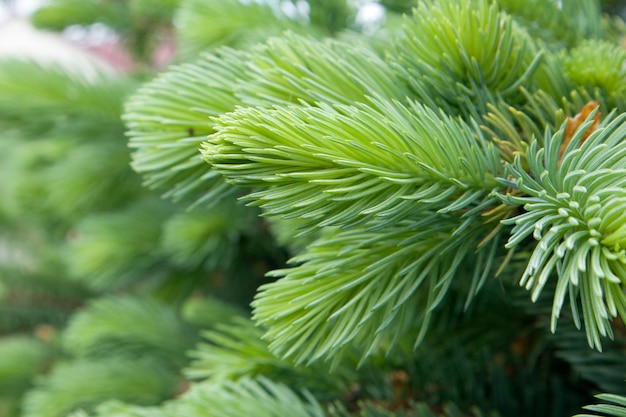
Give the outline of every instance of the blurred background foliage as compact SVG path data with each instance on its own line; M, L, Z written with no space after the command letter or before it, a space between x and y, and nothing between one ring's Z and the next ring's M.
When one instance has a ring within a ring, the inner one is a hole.
M494 295L476 303L462 316L465 298L447 300L420 348L413 352L412 341L400 339L397 355L377 354L358 368L360 352L348 352L343 362L331 370L326 363L304 366L274 356L250 319L250 303L258 287L272 280L266 273L281 266L305 244L290 238L293 225L259 219L257 210L237 202L238 190L215 204L208 204L211 178L198 154L181 154L173 145L169 155L148 155L141 163L145 169L183 160L197 172L193 181L183 182L176 170L163 170L160 178L141 178L132 168L122 113L126 100L167 63L182 64L221 47L230 47L235 60L259 43L287 31L319 39L332 37L350 42L370 42L382 51L404 13L409 13L417 0L385 0L366 6L380 13L375 21L364 19L364 3L341 0L296 0L259 2L231 0L52 0L33 14L32 23L38 28L57 31L104 26L133 63L126 72L79 75L61 66L24 59L1 58L0 67L0 387L0 417L125 416L425 416L553 416L574 414L598 392L626 393L626 354L622 330L601 354L591 352L573 325L552 336L542 318L551 306L545 296L534 306L513 282L492 282L483 290ZM499 1L500 6L554 51L580 44L583 38L617 40L626 33L622 22L602 13L625 14L620 1L564 0L561 12L552 1ZM206 114L194 114L192 109L171 115L198 121L184 136L146 137L144 141L179 140L185 144L199 144L212 131ZM565 59L576 83L585 84L595 75L585 70L590 55L602 57L603 50L584 44ZM624 73L618 73L616 83L604 86L622 107ZM183 191L163 199L159 196L174 183ZM504 291L516 301L513 305L500 299ZM185 199L187 190L196 189L192 202Z

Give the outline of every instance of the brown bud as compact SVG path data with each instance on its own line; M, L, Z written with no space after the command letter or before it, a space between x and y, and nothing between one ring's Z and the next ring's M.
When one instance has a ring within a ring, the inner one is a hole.
M597 102L592 100L585 104L580 113L572 118L568 118L567 121L565 133L565 137L560 147L559 164L565 150L574 135L580 126L595 109L600 106ZM584 132L580 144L581 146L589 136L598 128L600 120L600 112L598 111L594 116L592 125Z

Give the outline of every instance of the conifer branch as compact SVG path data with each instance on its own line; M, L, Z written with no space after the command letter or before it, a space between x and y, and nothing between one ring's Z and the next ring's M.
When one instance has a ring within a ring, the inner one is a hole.
M561 53L561 67L565 69L567 75L574 87L587 91L590 95L597 94L596 90L606 103L608 108L622 111L626 110L626 49L611 42L596 40L588 40L580 43L567 54ZM589 65L590 62L603 62L602 66L598 67Z
M0 121L5 127L9 126L18 129L25 137L39 139L47 132L56 134L79 133L85 134L98 128L100 133L110 131L112 137L123 139L123 127L119 120L123 101L135 84L126 79L108 76L95 70L93 74L76 74L58 65L51 64L45 67L33 61L3 58L0 67ZM69 118L73 123L65 123Z
M305 103L312 106L320 104L343 104L366 103L375 106L377 97L404 102L409 93L405 82L395 72L390 64L363 42L351 44L331 39L321 40L288 32L277 38L273 38L256 48L247 63L247 76L237 88L238 95L246 106L255 107L270 107L274 105L301 104Z
M90 287L98 290L117 288L138 280L148 271L164 261L152 257L158 251L162 228L162 224L172 211L172 207L158 200L149 199L138 201L126 210L92 215L83 219L71 233L67 250L70 255L68 261L69 272L74 279L83 281ZM123 232L131 228L135 231L131 234Z
M320 403L306 392L300 395L288 387L264 378L253 379L243 378L237 381L226 381L221 384L200 383L194 386L180 401L171 404L169 409L171 417L176 416L194 415L197 410L203 410L203 417L236 417L245 416L268 417L280 416L301 417L325 417L326 415Z
M580 326L582 316L589 345L601 349L600 336L612 336L611 318L618 316L626 322L626 298L622 286L626 276L626 245L623 228L626 197L626 171L623 167L626 156L626 144L622 141L626 133L626 116L622 115L613 120L607 119L582 143L588 130L593 124L594 111L578 129L561 156L560 149L565 140L565 125L554 135L547 133L544 139L545 147L540 147L536 141L531 144L526 155L528 172L524 168L519 156L511 166L509 172L513 179L511 184L526 196L505 195L501 199L507 204L524 207L525 212L505 222L514 225L507 247L512 248L518 246L530 235L538 241L521 280L521 285L532 291L532 298L536 300L553 272L558 275L552 315L552 331L554 331L566 296L569 296L575 322Z
M408 331L416 332L415 340L417 344L425 332L431 313L442 300L466 257L483 261L475 267L481 271L488 270L494 254L485 258L474 255L483 251L490 252L489 245L475 249L487 231L482 224L438 214L430 214L417 221L407 221L375 231L356 229L336 233L321 239L309 247L308 251L292 260L298 266L272 272L272 276L282 277L276 282L263 286L253 304L255 320L268 328L265 337L269 339L272 351L282 356L292 358L297 362L312 362L321 358L338 360L348 347L360 346L364 358L372 354L383 339L393 340ZM476 287L480 287L479 276L475 276Z
M459 113L468 116L483 112L487 103L492 102L498 97L515 100L520 86L532 84L532 75L540 61L541 54L531 38L510 16L500 11L496 2L484 0L461 2L452 0L436 1L429 0L420 3L410 18L406 18L402 33L395 42L395 52L392 58L397 64L398 71L406 77L419 100L444 109L451 114Z
M484 203L497 183L495 179L501 169L495 148L478 136L477 130L458 120L452 119L416 104L409 106L380 100L376 102L378 108L385 108L383 112L367 105L347 106L293 107L269 109L240 109L217 120L217 132L204 146L204 157L233 184L251 187L269 187L248 196L268 214L311 219L311 227L335 226L350 227L377 217L381 227L407 217L422 209L434 209L443 212L461 211Z
M210 118L232 111L238 105L269 107L274 104L303 104L368 102L373 105L372 97L378 96L401 100L407 95L402 83L396 76L391 67L364 45L354 46L334 41L321 41L288 33L284 38L276 38L248 53L222 49L212 55L205 55L194 63L177 67L143 87L127 102L125 117L131 148L135 149L132 164L134 169L144 175L148 187L166 190L166 196L178 200L188 197L197 204L214 203L235 191L222 182L220 177L201 161L198 151L199 143L214 131Z
M192 380L207 380L213 383L221 383L227 380L236 380L242 378L253 378L261 376L286 383L292 387L304 386L310 391L320 395L328 395L335 392L347 389L349 377L354 378L353 365L349 360L341 369L336 370L331 374L327 366L320 364L311 367L297 366L292 362L275 356L271 352L266 341L262 340L263 330L248 318L239 317L231 320L227 323L218 323L213 330L204 331L202 335L205 342L199 343L189 355L194 359L185 370L185 375Z
M124 118L128 130L127 135L131 137L130 147L135 150L132 155L132 167L145 176L145 186L167 190L166 196L179 200L186 197L203 204L213 203L232 192L215 173L211 172L208 166L202 162L198 149L201 142L213 131L211 117L233 110L239 100L234 93L233 86L242 76L246 54L223 48L218 55L206 55L194 64L183 65L157 78L140 89L127 103Z
M143 297L110 297L96 300L73 316L63 334L63 344L66 351L78 358L102 358L114 356L135 359L148 356L162 360L164 364L177 368L186 362L185 351L190 347L192 340L190 327L186 326L169 306L154 299ZM166 340L162 335L168 335Z
M23 401L23 417L63 417L79 409L90 410L104 401L115 398L143 405L157 404L170 396L177 382L177 376L149 361L125 360L116 358L96 361L85 360L59 364L32 390L27 393Z

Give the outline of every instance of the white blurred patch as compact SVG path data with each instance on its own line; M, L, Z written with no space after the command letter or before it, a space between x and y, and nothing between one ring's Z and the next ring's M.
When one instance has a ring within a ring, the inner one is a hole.
M31 15L39 8L49 3L49 0L15 0L7 2L0 2L0 24L8 20L13 17L27 17Z
M13 16L0 25L0 58L12 58L32 60L44 65L49 64L59 65L74 73L84 76L90 79L105 74L115 74L114 68L104 61L56 33L37 30L26 19Z
M88 26L72 25L65 28L62 33L63 33L64 38L81 45L90 46L97 45L108 42L116 42L119 37L113 29L101 23L95 23Z
M359 25L367 26L380 24L383 20L385 16L385 8L381 4L374 2L369 2L362 5L357 13L356 20Z

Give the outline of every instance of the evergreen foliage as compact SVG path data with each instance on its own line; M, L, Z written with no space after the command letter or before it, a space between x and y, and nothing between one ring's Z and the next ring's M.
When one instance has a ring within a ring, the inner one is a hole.
M157 403L169 397L176 386L177 379L174 375L161 368L156 364L149 361L124 360L119 358L85 361L80 360L58 364L38 387L26 394L23 400L22 416L65 416L77 408L89 409L98 404L111 398L115 398L135 403L148 405Z
M215 49L221 46L228 46L240 49L250 48L260 40L272 36L277 36L286 30L307 31L307 26L295 16L289 16L280 10L266 3L249 2L244 5L238 0L207 1L199 0L187 0L182 2L176 17L179 27L179 38L181 45L180 55L189 61L208 49Z
M0 368L0 416L49 417L244 416L361 417L566 416L586 411L608 416L625 416L626 234L626 115L626 24L603 13L599 1L420 0L380 1L386 23L363 27L355 2L330 0L248 2L236 0L83 1L54 0L34 14L35 23L46 29L100 23L115 31L135 58L134 75L77 74L57 66L6 60L0 64ZM176 63L150 80L154 51L174 32L180 45Z

